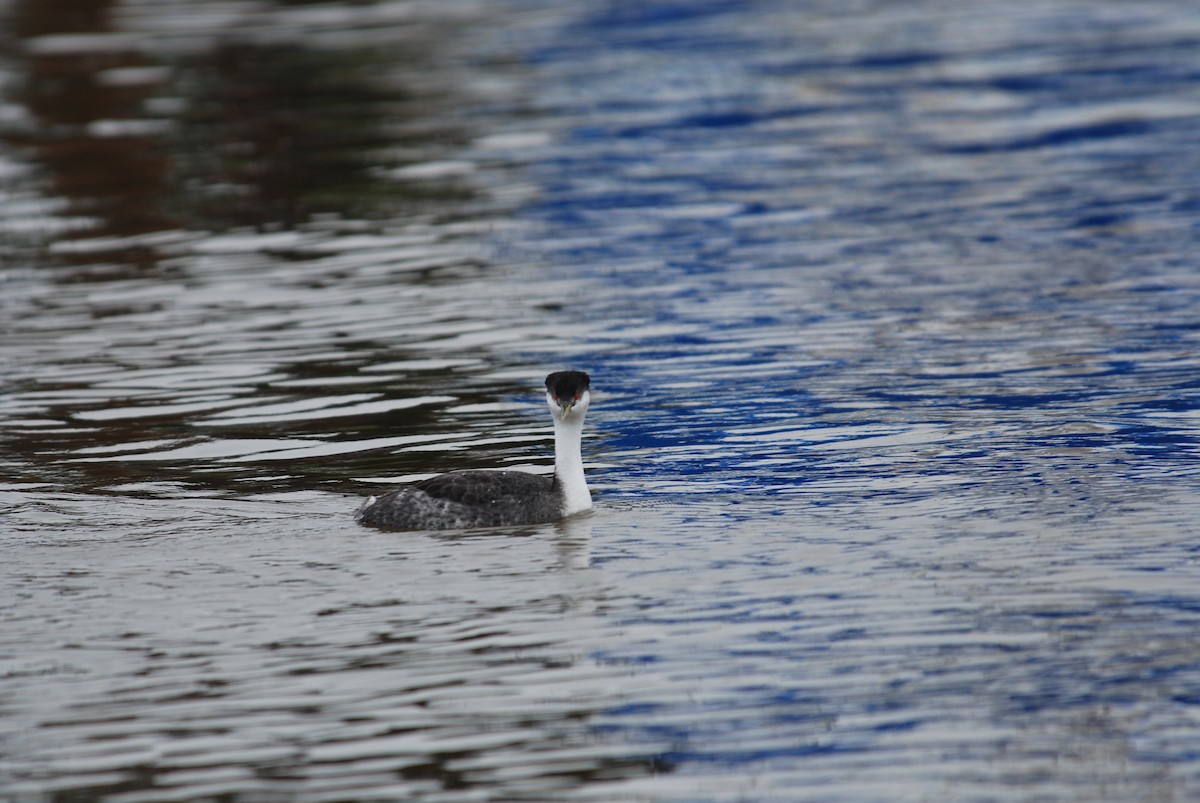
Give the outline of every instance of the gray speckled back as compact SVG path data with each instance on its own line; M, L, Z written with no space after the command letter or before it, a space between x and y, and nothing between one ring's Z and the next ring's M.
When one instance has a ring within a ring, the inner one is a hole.
M449 529L528 524L552 521L562 517L563 501L559 488L551 478L518 471L495 471L474 470L447 473L393 491L365 505L355 514L358 521L367 526L395 530Z

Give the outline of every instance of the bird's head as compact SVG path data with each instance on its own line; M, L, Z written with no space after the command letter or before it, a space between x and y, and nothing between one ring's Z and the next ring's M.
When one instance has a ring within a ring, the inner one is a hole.
M562 371L549 374L545 381L547 392L546 397L547 403L557 420L582 419L590 403L590 379L587 373L577 371Z

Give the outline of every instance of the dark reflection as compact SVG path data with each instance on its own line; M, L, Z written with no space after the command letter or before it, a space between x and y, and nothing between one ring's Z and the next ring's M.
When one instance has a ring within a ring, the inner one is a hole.
M21 41L17 46L25 58L25 79L18 98L32 113L34 128L8 135L11 143L30 147L46 171L54 193L66 201L66 215L79 221L74 236L125 237L174 227L175 222L163 209L169 190L169 160L162 138L162 122L148 119L144 102L160 89L168 74L148 60L132 39L111 34L112 0L29 0L18 5L13 15L14 29ZM138 262L147 256L132 251L124 256Z
M284 15L266 43L236 26L199 31L185 52L172 52L172 39L158 41L115 29L114 0L23 0L13 12L15 40L8 44L24 73L16 99L29 110L30 123L5 134L8 143L27 150L44 171L51 195L63 199L73 238L127 238L111 244L116 254L95 243L84 249L58 248L78 261L145 265L157 259L143 244L131 245L130 237L168 229L289 228L322 213L357 220L438 211L471 195L456 181L398 182L387 177L388 169L440 157L464 138L445 120L457 97L452 81L438 77L438 38L451 32L424 26L397 27L397 36L385 46L348 34L335 44L314 41L309 30L289 30ZM295 2L263 6L255 24ZM181 7L164 13L186 16L191 10Z
M107 0L14 0L9 29L0 31L0 42L17 78L12 96L29 114L1 133L0 147L14 146L39 169L35 198L62 201L46 229L69 237L34 233L21 265L69 262L80 269L51 274L60 282L115 283L109 288L65 294L51 305L66 329L85 333L55 356L64 363L111 367L114 375L151 365L202 364L215 357L188 349L205 341L204 331L239 302L236 290L217 292L224 277L215 278L186 251L203 231L247 226L266 231L304 226L325 248L310 252L271 252L286 264L329 259L340 234L403 229L418 218L422 226L480 212L463 204L474 197L453 175L398 180L387 172L411 164L446 160L468 136L462 123L463 90L445 52L463 17L378 12L390 3L329 3L338 10L318 24L294 16L289 2L257 3L233 15L203 3L180 3L152 12ZM169 477L182 486L272 490L346 484L349 469L370 466L367 475L379 474L378 463L302 458L296 463L194 457L123 461L98 458L127 444L157 442L161 451L184 450L218 439L309 438L318 442L446 429L435 407L262 424L199 425L211 411L190 407L190 393L167 387L97 391L98 373L81 380L50 373L9 380L10 393L46 396L40 412L63 426L6 427L0 434L7 460L0 457L0 472L74 488L99 489ZM339 341L348 354L327 364L314 358L283 367L295 379L351 379L370 354L393 345L372 337ZM451 254L444 261L420 238L379 257L428 261L428 268L403 271L403 281L434 283L433 272L463 268L462 258ZM333 270L278 295L280 307L303 319L302 306L328 314L322 286L340 284L347 275ZM263 345L252 326L233 350L252 354ZM327 396L329 389L315 384L307 390L283 391L299 401ZM242 393L245 387L215 380L199 394ZM119 280L149 278L126 304ZM419 388L380 388L367 383L363 394L426 392ZM187 300L198 286L213 290L212 298L198 306ZM411 466L387 464L387 472L430 470L413 457ZM147 409L123 416L121 408L141 406ZM261 263L247 258L247 274Z
M393 182L381 180L379 171L388 164L387 149L413 145L391 129L407 115L419 117L426 112L418 98L403 87L380 80L379 74L388 57L369 48L329 50L291 44L225 43L184 68L190 108L183 115L175 148L182 192L175 200L182 213L202 227L255 226L272 225L291 227L319 213L336 213L353 219L400 213L401 191Z
M45 405L46 416L69 424L62 428L0 430L0 444L6 457L16 462L9 470L0 461L0 480L48 482L65 489L138 496L138 492L122 486L168 480L180 488L203 490L220 489L249 494L326 489L359 497L385 490L390 486L365 485L357 478L441 472L469 468L507 468L515 460L549 467L553 462L553 431L547 425L528 442L458 450L408 452L387 447L338 455L293 456L283 461L269 452L260 458L226 459L188 455L147 460L94 458L92 449L108 447L137 456L136 444L154 439L168 453L210 443L273 438L318 444L429 433L472 438L480 427L489 432L508 432L530 425L530 420L522 411L502 411L476 415L446 414L443 405L426 405L379 414L322 419L281 420L195 426L205 415L164 404L160 415L155 412L160 400L149 400L139 413L93 421L91 414L122 404L107 400L91 405L87 400L89 385L63 382L34 384L19 389L24 392L61 395L65 400ZM457 388L455 404L486 405L524 395L525 387L492 385L478 388ZM444 393L445 383L405 382L390 389L396 397L419 397ZM288 392L289 401L319 400L330 393L325 387Z

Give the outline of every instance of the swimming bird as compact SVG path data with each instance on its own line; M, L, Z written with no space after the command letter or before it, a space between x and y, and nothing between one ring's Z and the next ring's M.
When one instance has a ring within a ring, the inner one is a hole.
M553 419L555 439L555 469L552 477L512 470L465 470L442 474L367 500L356 513L356 520L364 525L391 530L425 530L504 526L549 522L590 509L593 503L584 474L581 453L582 424L590 403L590 376L582 371L559 371L546 376L546 401Z

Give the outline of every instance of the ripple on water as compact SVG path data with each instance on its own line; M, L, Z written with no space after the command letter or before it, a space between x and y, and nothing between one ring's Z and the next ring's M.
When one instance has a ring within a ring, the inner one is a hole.
M22 247L34 227L60 237L38 268L3 274L1 565L2 784L29 800L362 799L1146 800L1196 797L1197 563L1195 176L1194 10L1183 0L1132 6L1115 2L836 4L544 4L399 4L122 6L135 36L35 42L91 55L130 47L214 86L182 104L300 134L272 111L276 84L305 99L354 98L353 146L333 127L327 153L353 155L344 171L316 170L322 198L341 191L346 210L282 223L270 197L247 209L271 160L239 170L234 154L263 152L254 133L191 117L174 130L231 143L230 162L209 176L182 142L177 168L222 197L190 192L192 231L82 234L72 198L44 202L11 153L0 153L0 229ZM565 523L484 534L387 534L355 527L349 515L365 492L447 468L505 466L546 472L551 459L540 376L566 365L589 369L597 390L584 447L598 511ZM134 120L91 127L81 145L154 134ZM363 67L412 95L346 85ZM160 70L106 75L128 87L165 80ZM188 66L211 36L229 60ZM411 33L451 51L423 62ZM213 89L261 98L254 115ZM283 149L291 176L302 184L305 160ZM279 63L295 84L258 71Z
M23 670L10 672L14 718L42 724L20 747L20 761L39 774L122 788L151 771L155 791L186 796L206 788L205 772L240 795L254 795L263 777L288 778L305 799L317 799L330 787L356 795L403 789L414 795L459 784L571 788L580 773L638 771L639 761L619 746L597 746L578 723L625 687L623 673L593 662L569 646L571 638L594 628L581 590L595 582L547 568L578 565L587 534L548 527L499 539L422 539L399 548L394 536L360 531L340 516L319 520L280 506L292 535L280 538L278 521L246 517L256 504L211 519L205 533L180 541L147 523L146 512L170 513L176 505L145 502L140 523L122 525L152 536L150 542L128 536L114 541L85 568L21 583L35 595L71 594L92 611L67 608L46 634L57 649L24 653ZM20 694L51 676L66 682L67 701ZM85 747L64 756L55 734L65 728ZM138 599L153 606L153 615L130 616ZM88 622L98 613L109 623L96 632ZM218 558L207 544L214 538L224 544ZM447 563L452 554L467 558L466 563ZM223 772L233 754L236 773ZM130 792L131 799L147 799L148 792ZM329 539L331 525L342 537ZM33 566L12 567L17 575Z

